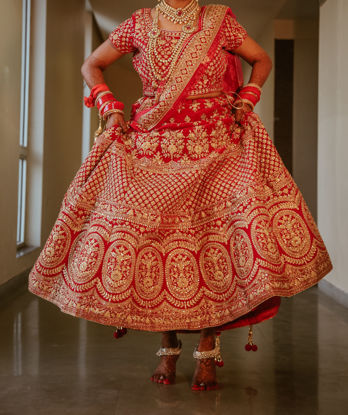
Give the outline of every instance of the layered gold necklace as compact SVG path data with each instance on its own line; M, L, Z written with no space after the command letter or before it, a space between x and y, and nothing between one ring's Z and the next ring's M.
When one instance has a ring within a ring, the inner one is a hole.
M165 0L163 0L155 7L155 14L152 25L152 29L149 33L148 54L149 61L154 78L155 78L152 84L153 89L157 89L160 83L169 79L171 76L182 50L185 41L190 34L194 32L195 28L194 24L200 11L200 8L197 0L193 0L184 8L177 9L173 8L166 3ZM157 43L161 33L159 26L159 15L161 12L166 18L174 23L183 25L181 29L180 36L170 56L166 59L162 58L157 48L158 44ZM156 67L156 59L159 65L168 65L168 67L164 74L161 74Z
M158 6L161 13L169 20L176 24L187 24L192 20L192 16L196 14L199 7L197 0L192 0L188 5L183 8L174 8L167 4L165 0L162 0Z

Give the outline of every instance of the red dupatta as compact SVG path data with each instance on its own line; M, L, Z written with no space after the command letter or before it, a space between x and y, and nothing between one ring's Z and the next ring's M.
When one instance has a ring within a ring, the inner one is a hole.
M156 102L149 105L149 101L145 101L144 105L140 107L135 115L133 123L133 128L146 131L153 130L180 99L184 97L192 82L200 76L200 72L204 69L201 64L205 57L215 50L217 40L217 36L227 13L234 15L229 7L222 5L209 5L202 7L201 17L199 25L199 30L193 33L187 40L179 57L171 79L163 85L160 85L157 97ZM236 91L243 83L243 76L239 57L235 54L229 53L228 57L229 63L225 76L224 83L224 90L228 93Z

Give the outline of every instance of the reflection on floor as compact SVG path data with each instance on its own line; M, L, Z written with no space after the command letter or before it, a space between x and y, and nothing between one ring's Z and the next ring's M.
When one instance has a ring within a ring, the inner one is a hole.
M315 287L290 299L284 299L277 317L255 327L255 339L260 351L247 353L244 349L247 337L247 327L222 334L222 352L226 367L218 370L219 380L222 385L219 391L201 392L191 392L190 385L194 364L192 353L198 335L189 334L181 335L184 349L178 363L177 385L169 386L152 384L149 379L158 359L154 354L159 345L159 334L132 331L120 340L113 339L112 328L89 322L61 313L57 307L28 293L23 286L23 291L0 306L0 414L51 415L60 414L87 415L110 414L133 415L180 414L184 415L213 414L262 415L313 414L334 415L347 413L348 397L348 310L338 305Z

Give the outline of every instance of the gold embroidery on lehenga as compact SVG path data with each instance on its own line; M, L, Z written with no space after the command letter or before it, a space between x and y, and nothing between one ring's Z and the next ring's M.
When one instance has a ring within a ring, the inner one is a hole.
M111 293L119 293L127 290L130 286L134 278L135 260L136 255L133 246L126 241L121 241L117 240L110 245L105 254L102 271L102 280L106 290Z
M261 214L254 219L252 223L251 230L252 241L259 255L263 258L274 263L279 263L280 257L276 239L274 232L269 219L266 214Z
M291 296L317 283L332 267L328 253L301 193L280 158L259 117L253 113L249 114L244 128L236 126L224 96L208 99L182 100L158 129L148 132L134 131L124 134L117 128L110 128L101 135L74 178L64 198L55 226L30 274L29 290L57 304L63 311L104 324L156 331L179 329L194 330L210 326L218 326L236 319L273 296ZM138 103L151 106L155 102L150 98L143 98ZM185 73L181 71L179 83L185 80ZM182 122L187 114L191 122ZM137 42L145 41L138 35Z
M209 147L208 134L204 126L198 126L193 128L193 130L189 133L188 138L186 145L190 156L193 159L197 158L197 159L208 156L209 152Z
M192 253L187 250L179 248L170 252L166 260L165 267L165 272L167 276L167 283L169 291L174 297L180 300L188 300L196 294L199 286L199 278L197 278L198 272L196 261Z
M286 211L281 211L276 214L273 220L275 233L277 234L280 245L287 255L296 258L301 258L307 253L310 247L311 238L307 228L303 220L300 215L293 211L285 210Z
M206 284L211 291L218 293L226 292L231 286L233 279L233 274L230 257L226 249L222 245L215 242L211 242L205 244L200 254L200 268Z
M85 231L80 233L72 244L68 264L68 271L71 278L76 284L81 284L81 286L89 281L94 276L102 261L104 256L104 241L98 233L94 232L88 233Z
M43 249L42 260L41 258L42 265L48 268L54 268L58 266L63 260L67 253L69 249L71 241L71 233L69 228L62 220L58 220L53 228L45 245Z
M165 157L170 157L170 159L178 158L182 156L183 152L185 146L184 135L181 131L174 131L168 130L163 133L163 137L161 141L161 151Z
M251 242L247 234L244 230L237 228L232 236L230 244L232 255L232 259L238 275L241 280L247 278L251 271L254 263L254 257Z
M135 278L135 286L138 293L143 299L151 300L157 297L162 289L163 283L163 267L160 253L155 248L149 247L145 247L140 252L137 258Z

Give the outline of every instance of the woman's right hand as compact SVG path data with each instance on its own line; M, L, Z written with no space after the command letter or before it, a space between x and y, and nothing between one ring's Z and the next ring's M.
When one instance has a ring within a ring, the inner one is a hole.
M110 128L116 125L119 125L122 129L123 133L126 133L128 129L128 127L126 123L123 115L118 113L112 113L107 119L106 125L106 129Z

